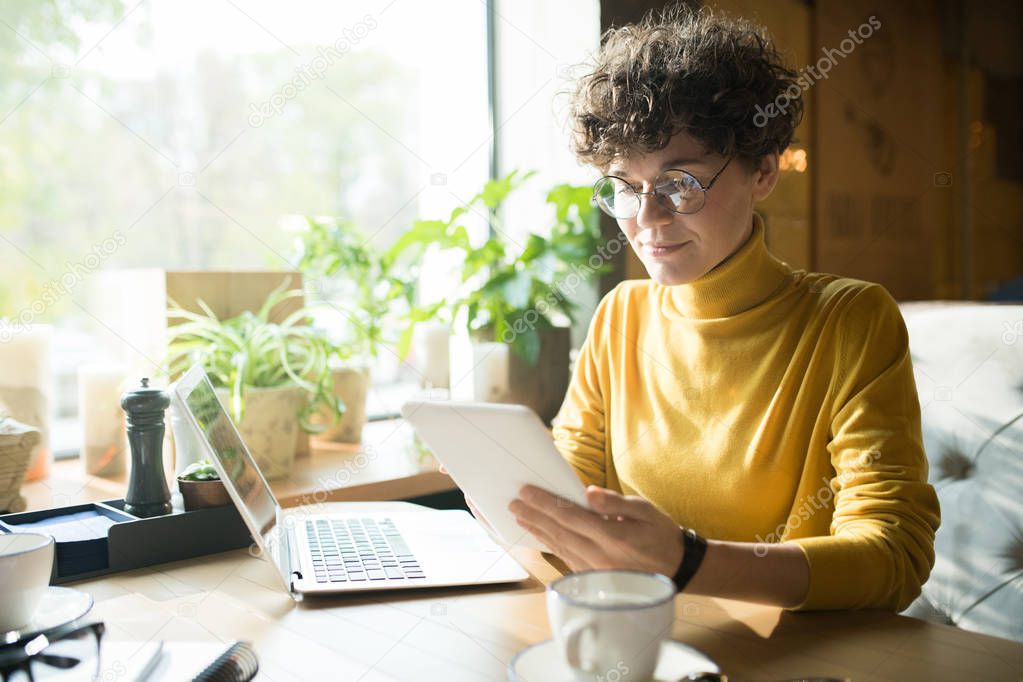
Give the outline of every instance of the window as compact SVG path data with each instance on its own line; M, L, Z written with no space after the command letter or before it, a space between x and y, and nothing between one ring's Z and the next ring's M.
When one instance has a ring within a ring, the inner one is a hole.
M570 151L567 118L570 92L581 67L599 47L600 9L598 0L566 0L545 3L538 0L526 2L500 2L496 3L498 138L498 160L501 174L516 168L537 171L529 186L543 192L560 183L587 185L598 179L594 170L580 166ZM512 239L523 240L529 232L552 224L553 212L531 192L510 197L503 221ZM572 290L572 295L579 307L573 331L573 346L579 346L584 338L592 312L598 301L597 282L592 282Z
M61 395L73 393L75 367L82 358L97 359L112 334L87 296L85 283L96 270L152 266L170 269L293 269L294 236L281 227L296 215L344 215L356 222L376 244L387 245L415 218L443 215L472 196L488 177L491 130L488 118L486 4L479 0L379 0L355 3L255 0L90 0L86 2L22 3L0 9L0 233L4 270L0 283L0 315L12 323L53 322L57 328L55 368ZM567 141L556 137L550 102L558 69L585 57L580 45L597 42L597 3L568 2L555 8L536 2L499 3L495 11L499 64L499 141L509 150L501 164L541 169L540 183L580 180L579 168L566 175ZM58 427L54 447L73 445L74 429L62 438ZM60 401L65 418L74 418L73 400Z

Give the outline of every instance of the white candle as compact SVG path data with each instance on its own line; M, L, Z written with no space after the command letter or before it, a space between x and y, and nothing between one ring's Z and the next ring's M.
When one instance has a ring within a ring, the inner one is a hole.
M12 419L40 430L41 440L31 454L26 480L37 480L48 476L52 459L49 444L49 430L51 403L50 398L52 373L51 362L52 327L48 325L26 325L4 322L0 328L0 400L7 408Z
M473 368L472 372L473 396L475 400L487 402L501 402L507 399L509 391L509 346L502 343L478 343L473 346Z
M473 366L473 344L465 331L460 331L449 338L449 391L451 399L465 401L474 399Z
M413 345L415 356L415 366L419 374L420 384L425 388L448 388L450 384L450 371L449 346L450 332L448 326L438 323L418 324L413 333Z
M126 366L118 364L91 364L79 367L77 376L78 382L78 406L82 437L82 457L87 475L115 476L125 472L126 448L125 416L120 404L127 372Z

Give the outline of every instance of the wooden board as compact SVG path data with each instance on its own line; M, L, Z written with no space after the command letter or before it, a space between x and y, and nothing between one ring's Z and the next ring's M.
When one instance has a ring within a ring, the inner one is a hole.
M153 268L106 271L99 273L98 286L91 293L97 310L102 312L103 328L95 331L110 353L129 368L129 378L154 375L166 354L168 321L167 312L171 299L186 310L202 313L197 301L202 299L221 320L234 317L245 311L257 311L272 291L288 279L291 288L302 290L302 274L297 272L263 271L171 271ZM279 322L304 305L304 297L297 297L281 303L270 314L271 321ZM309 455L308 438L303 432L297 440L297 456Z

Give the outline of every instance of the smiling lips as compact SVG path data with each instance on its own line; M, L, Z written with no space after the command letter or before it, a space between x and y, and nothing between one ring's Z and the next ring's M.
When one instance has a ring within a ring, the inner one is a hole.
M673 243L669 242L657 242L647 243L642 246L644 253L654 258L661 258L675 253L691 242L690 241Z

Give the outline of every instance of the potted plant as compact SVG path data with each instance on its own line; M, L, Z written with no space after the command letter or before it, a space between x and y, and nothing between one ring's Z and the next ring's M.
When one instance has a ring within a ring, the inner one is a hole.
M316 283L312 292L340 314L346 336L339 342L347 349L347 357L332 367L335 395L346 404L346 412L337 424L326 427L320 437L342 442L359 442L367 418L365 406L370 380L370 366L379 357L383 346L393 347L396 354L403 358L408 352L415 322L430 318L430 311L420 311L414 304L418 267L396 249L376 250L355 225L342 217L307 217L298 239L300 268L310 276L307 281ZM316 417L322 424L330 415L323 414Z
M312 415L325 408L334 422L344 412L344 405L334 394L331 364L334 358L345 355L343 348L331 342L324 332L311 325L311 308L302 307L277 324L269 321L270 312L283 301L302 295L301 291L287 289L290 280L286 280L266 298L258 312L247 311L234 318L220 320L201 299L196 302L204 314L193 313L172 302L167 317L183 322L169 327L168 355L165 364L169 376L174 380L196 362L203 366L267 479L289 475L294 458L299 428L310 433L321 432L326 426L312 422Z
M177 478L179 489L181 493L186 511L211 507L225 506L232 503L229 494L215 469L209 460L203 459L188 466Z
M534 174L514 171L500 179L491 181L465 206L456 208L446 220L417 221L393 248L399 253L424 252L430 248L453 249L462 253L461 289L445 299L450 316L474 343L499 343L509 346L506 359L488 349L472 352L456 349L452 353L452 368L454 377L456 356L478 369L482 364L494 364L495 373L506 371L507 377L501 400L529 405L548 422L555 416L567 389L570 342L569 324L574 321L576 289L587 279L610 270L611 264L597 256L601 238L596 213L590 202L591 188L559 184L544 196L553 213L553 223L544 235L533 231L520 246L510 238L499 216L504 202ZM490 238L480 247L471 245L463 220L470 211L488 215ZM479 385L474 390L476 399L494 397L480 394ZM496 362L487 363L488 356Z

